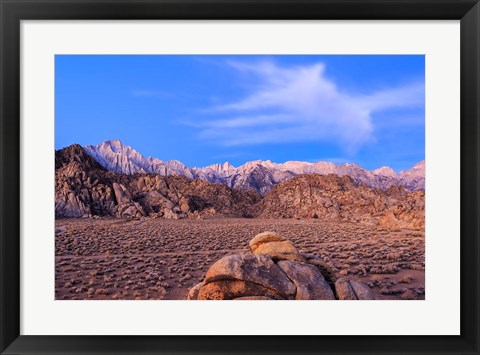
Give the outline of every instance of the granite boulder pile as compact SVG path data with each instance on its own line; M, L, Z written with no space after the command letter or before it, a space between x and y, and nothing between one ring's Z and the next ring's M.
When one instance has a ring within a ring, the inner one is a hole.
M207 272L203 281L192 288L189 293L188 299L193 300L337 300L374 300L373 295L368 286L360 282L343 278L337 279L334 274L322 260L312 255L301 254L290 241L273 232L264 232L255 236L249 243L250 252L228 255L215 262Z

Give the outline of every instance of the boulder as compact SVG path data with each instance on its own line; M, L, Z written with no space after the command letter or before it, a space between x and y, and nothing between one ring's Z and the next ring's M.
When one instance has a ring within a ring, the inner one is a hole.
M375 299L373 295L373 294L368 286L360 282L351 280L350 284L354 291L356 295L358 300L373 300Z
M335 298L332 290L317 267L309 264L293 261L281 260L277 264L287 275L291 279L295 285L297 290L295 298L297 300L334 300Z
M279 295L278 291L252 282L240 280L219 280L206 283L200 287L198 294L198 300L229 300L244 297L263 297L271 299L276 298L284 298L284 296Z
M335 283L335 289L337 296L339 300L356 300L357 298L348 280L344 278L339 278Z
M150 213L155 212L159 212L163 208L173 209L174 205L169 199L164 196L157 190L153 190L141 194L140 202L145 208L146 212ZM142 181L144 180L139 180Z
M293 298L297 288L281 269L268 257L264 255L258 255L250 254L237 254L226 256L213 264L207 272L205 279L205 286L215 281L230 280L240 280L258 285L270 290L274 290L276 294L283 298ZM264 295L262 294L249 294L252 295Z
M66 195L66 200L56 206L56 210L62 210L61 216L69 217L81 217L86 214L90 214L91 212L90 208L83 203L81 199L72 192L69 192L67 196Z
M189 293L188 294L188 300L197 300L198 298L198 294L200 289L203 284L203 282L199 283L190 289Z
M117 203L122 204L127 203L131 201L131 196L130 194L125 187L121 184L114 182L112 185Z
M314 255L305 254L301 255L291 242L272 232L266 232L257 235L249 244L252 252L229 255L222 258L213 264L207 272L203 281L192 288L188 295L188 299L209 300L307 300L333 300L337 298L343 300L374 299L372 293L368 287L360 282L348 280L344 278L336 279L333 270L322 260ZM336 294L332 289L334 283Z
M250 248L252 252L260 245L264 243L273 242L283 241L287 240L276 233L267 231L268 232L263 232L256 235L249 243Z
M337 296L339 300L375 300L373 294L368 286L360 282L346 279L347 278L339 278L335 283L335 289Z
M331 284L334 284L337 279L337 278L334 271L331 266L330 266L325 262L321 259L313 255L302 254L302 255L306 260L307 263L314 265L318 268L324 277L327 282Z
M288 260L304 262L304 259L293 244L289 241L270 241L272 242L263 243L258 245L253 252L255 254L265 254L272 258L274 261L281 260Z
M236 300L272 300L276 298L272 298L264 296L243 296L245 297L240 297L233 299Z

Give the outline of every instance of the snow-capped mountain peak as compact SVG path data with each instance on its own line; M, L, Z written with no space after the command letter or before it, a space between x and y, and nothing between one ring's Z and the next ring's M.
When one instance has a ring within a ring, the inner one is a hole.
M398 175L393 169L387 166L383 166L383 167L377 169L373 171L374 174L383 176L392 177L397 177Z
M150 173L162 175L182 175L192 179L199 179L217 183L223 183L230 187L245 189L254 189L263 194L269 191L278 183L302 174L318 174L322 175L335 174L340 176L347 175L357 182L376 188L386 189L394 185L401 185L410 190L424 189L425 183L425 162L421 161L408 170L397 173L391 168L386 166L370 171L352 163L337 165L330 162L319 161L315 163L298 161L288 161L284 163L275 163L268 160L259 160L249 161L239 167L235 167L228 162L213 164L203 168L189 167L177 160L162 161L156 158L146 158L134 149L125 145L119 140L109 140L97 145L84 146L87 153L100 163L105 168L115 172L127 174L144 173Z

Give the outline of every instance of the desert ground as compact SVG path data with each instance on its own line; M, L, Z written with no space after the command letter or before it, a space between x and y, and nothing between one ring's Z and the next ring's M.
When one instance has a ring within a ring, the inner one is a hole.
M196 220L138 219L131 220L107 218L94 219L57 219L55 237L55 300L62 300L134 300L171 300L186 299L190 288L202 281L209 267L223 256L247 250L249 241L257 234L266 231L276 232L292 241L302 253L313 254L323 259L338 277L344 276L367 283L377 299L419 300L425 298L424 280L425 260L424 232L419 230L393 229L355 223L324 221L317 219L245 219L225 218Z

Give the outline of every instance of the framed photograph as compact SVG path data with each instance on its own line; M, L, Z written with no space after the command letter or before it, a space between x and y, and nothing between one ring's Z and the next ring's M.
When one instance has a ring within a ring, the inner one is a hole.
M1 47L0 231L1 249L0 350L2 354L205 353L315 353L322 354L405 353L479 354L479 161L479 65L480 5L475 1L235 1L26 1L0 0Z

